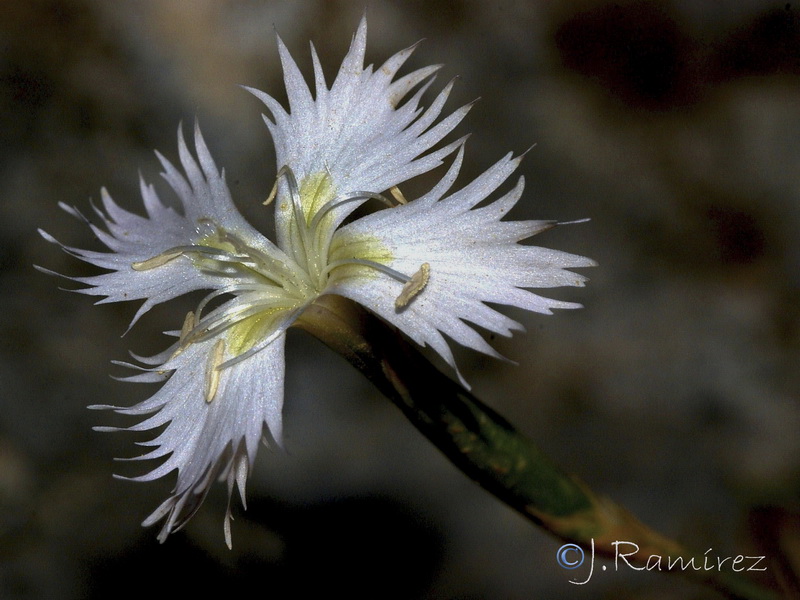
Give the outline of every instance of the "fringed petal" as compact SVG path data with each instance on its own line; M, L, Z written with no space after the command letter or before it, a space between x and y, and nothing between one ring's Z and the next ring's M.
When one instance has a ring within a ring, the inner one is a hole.
M214 480L228 480L231 494L233 481L237 481L240 493L244 495L244 479L254 460L259 443L266 431L279 445L282 441L282 419L285 335L281 332L271 344L246 360L220 370L215 390L209 399L209 370L217 367L212 359L216 340L192 344L162 365L162 369L172 373L159 390L148 400L129 408L113 408L117 412L129 415L151 415L142 421L126 428L98 428L103 431L147 431L164 428L154 439L139 444L154 448L135 460L168 457L162 463L144 475L129 478L138 481L152 481L177 470L177 482L172 494L143 524L150 525L165 518L159 537L161 541L184 524L198 508ZM225 528L226 540L230 543L230 529L226 518Z
M330 89L326 88L325 80L316 53L312 50L316 94L314 99L295 62L280 39L278 45L289 102L288 114L271 96L253 89L249 90L267 106L274 119L267 122L275 142L278 168L289 166L301 186L309 178L322 175L330 176L332 193L342 196L364 189L379 193L439 166L443 158L458 146L451 145L443 152L428 153L466 116L470 106L463 107L434 125L452 86L448 84L428 110L423 112L416 109L422 93L400 105L409 92L432 77L439 66L425 67L393 81L399 69L414 50L414 45L394 55L373 72L372 66L364 67L366 40L366 20L362 19L349 50ZM294 256L297 239L291 232L295 215L279 201L276 205L276 217L279 246ZM343 204L331 211L330 226L335 228L365 200ZM286 186L279 186L279 200L288 193Z
M461 150L447 174L428 194L407 204L368 215L340 229L332 241L333 259L344 261L355 258L365 239L386 252L392 258L381 261L394 271L410 276L426 265L426 282L408 303L398 307L397 300L403 289L404 283L365 266L354 270L351 264L339 274L334 271L328 292L339 294L360 303L399 328L417 343L430 346L456 370L455 363L444 336L482 353L497 356L496 351L473 329L474 324L494 334L510 336L513 331L523 329L520 324L491 307L487 303L506 305L551 315L553 309L578 308L580 304L541 297L525 289L583 285L587 278L566 269L593 266L594 261L577 255L516 243L555 225L552 221L500 221L520 199L524 185L522 177L511 191L486 206L474 208L494 192L516 169L520 159L507 155L466 186L443 198L455 179L462 157Z

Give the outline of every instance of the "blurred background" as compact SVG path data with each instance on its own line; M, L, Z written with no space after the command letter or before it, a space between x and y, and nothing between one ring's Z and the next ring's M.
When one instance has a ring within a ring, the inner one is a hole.
M611 569L576 587L554 559L560 543L505 507L458 472L348 364L305 334L290 334L285 415L286 451L262 448L249 486L248 511L234 508L233 551L224 546L222 527L227 491L218 484L189 526L162 545L139 523L165 498L175 480L139 485L110 477L143 473L142 466L111 461L136 454L136 434L96 434L90 427L115 422L113 415L86 411L88 403L134 404L153 390L109 379L124 373L108 361L161 350L193 302L188 298L154 310L121 339L137 305L92 306L89 298L56 290L75 286L32 270L33 263L74 276L92 272L36 235L39 226L69 245L92 247L90 231L56 207L59 200L86 209L104 185L122 206L139 209L138 172L164 190L153 148L175 160L177 127L198 121L243 213L262 230L271 232L271 213L259 205L275 181L274 155L258 101L237 86L247 84L285 100L274 36L279 32L306 75L311 74L308 40L314 40L330 84L365 7L357 2L27 0L0 3L0 583L2 599L71 599L247 591L274 598L304 597L485 599L578 598L715 598L713 593L670 576ZM449 107L482 98L454 136L473 131L460 181L468 181L508 151L519 153L536 144L521 166L527 191L512 217L592 221L547 232L534 243L593 257L599 262L586 289L547 290L548 295L585 304L585 309L547 316L513 313L529 332L495 344L517 367L465 352L458 357L477 395L512 421L569 470L670 536L715 555L764 554L774 561L791 524L780 510L796 507L800 485L800 235L800 6L755 0L676 1L670 2L366 2L369 25L367 63L380 64L394 52L424 38L406 69L444 62L434 93L452 77L460 76Z

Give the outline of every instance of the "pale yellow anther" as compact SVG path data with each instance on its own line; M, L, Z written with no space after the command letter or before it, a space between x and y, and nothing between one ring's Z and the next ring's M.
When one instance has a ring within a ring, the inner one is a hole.
M198 322L194 312L193 311L189 311L186 316L182 326L179 338L179 342L182 343L184 342L188 334L197 326Z
M144 271L159 267L177 258L183 254L183 252L178 250L170 250L143 261L132 263L131 267L137 271Z
M270 193L267 198L262 204L266 206L270 205L274 200L277 194L278 185L278 181L276 179L275 183L272 188Z
M390 193L394 199L399 203L397 204L404 205L408 203L408 202L400 190L398 186L394 186L390 189Z
M214 399L219 386L221 372L218 367L223 361L225 349L225 343L224 339L219 339L215 344L208 361L205 379L205 401L210 404Z
M189 334L198 324L197 317L193 311L189 311L185 318L180 332L178 345L176 349L169 358L170 361L181 354L186 349L185 342Z
M405 284L400 294L395 301L396 309L401 309L408 305L411 300L424 290L429 280L430 268L429 263L423 263L418 271Z

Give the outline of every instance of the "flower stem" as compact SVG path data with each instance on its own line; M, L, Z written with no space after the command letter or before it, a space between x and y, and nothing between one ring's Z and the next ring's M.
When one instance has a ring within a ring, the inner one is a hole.
M686 565L693 556L697 566L703 566L703 555L689 550L645 526L625 509L605 497L596 494L575 477L563 471L532 442L515 429L509 422L435 367L413 346L392 328L356 304L338 296L324 296L304 312L297 324L343 355L396 404L411 422L465 474L522 515L561 539L590 549L593 544L596 555L616 558L618 540L635 543L639 548L635 555L625 555L626 563L643 567L651 555L664 557L660 570L667 570L667 558L683 557ZM685 576L715 588L728 597L746 600L776 600L778 596L730 570L718 569L673 568Z

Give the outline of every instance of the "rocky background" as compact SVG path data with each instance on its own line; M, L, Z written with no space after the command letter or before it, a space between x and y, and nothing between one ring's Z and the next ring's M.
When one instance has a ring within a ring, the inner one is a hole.
M91 246L88 230L56 207L59 200L86 209L104 185L123 206L139 207L137 172L159 181L155 147L175 159L177 126L198 120L242 210L258 227L270 232L270 213L259 205L274 181L274 156L258 102L236 85L246 83L284 99L274 33L279 32L306 74L310 73L309 39L315 41L330 83L365 7L358 2L28 0L0 5L0 597L15 600L109 598L119 593L156 598L175 594L256 592L264 597L420 598L526 600L533 598L715 598L713 593L669 576L610 569L578 587L554 560L559 543L492 498L457 471L345 362L302 333L289 335L285 451L262 449L249 488L248 510L235 509L233 552L222 541L225 488L217 485L194 520L162 546L138 524L168 493L173 481L139 484L112 479L111 474L137 475L137 464L112 463L112 458L136 455L135 434L96 434L90 427L119 420L84 408L93 403L133 404L147 396L148 388L109 379L123 373L108 361L158 351L166 344L159 332L179 325L192 299L157 308L121 340L135 305L92 306L89 298L56 290L71 285L34 271L32 263L75 276L92 272L37 236L39 226L70 245ZM368 62L380 63L397 50L425 38L408 67L445 63L436 87L460 75L450 107L482 97L458 132L472 132L461 182L469 180L510 150L519 153L536 144L520 168L528 187L513 216L592 221L547 232L534 242L596 258L586 289L554 290L551 295L583 303L586 308L549 317L515 313L529 333L495 343L518 367L462 352L460 361L476 392L590 485L627 506L646 522L695 547L722 556L773 552L758 544L777 523L764 506L796 507L800 485L800 243L800 8L783 2L749 1L573 2L368 2Z

